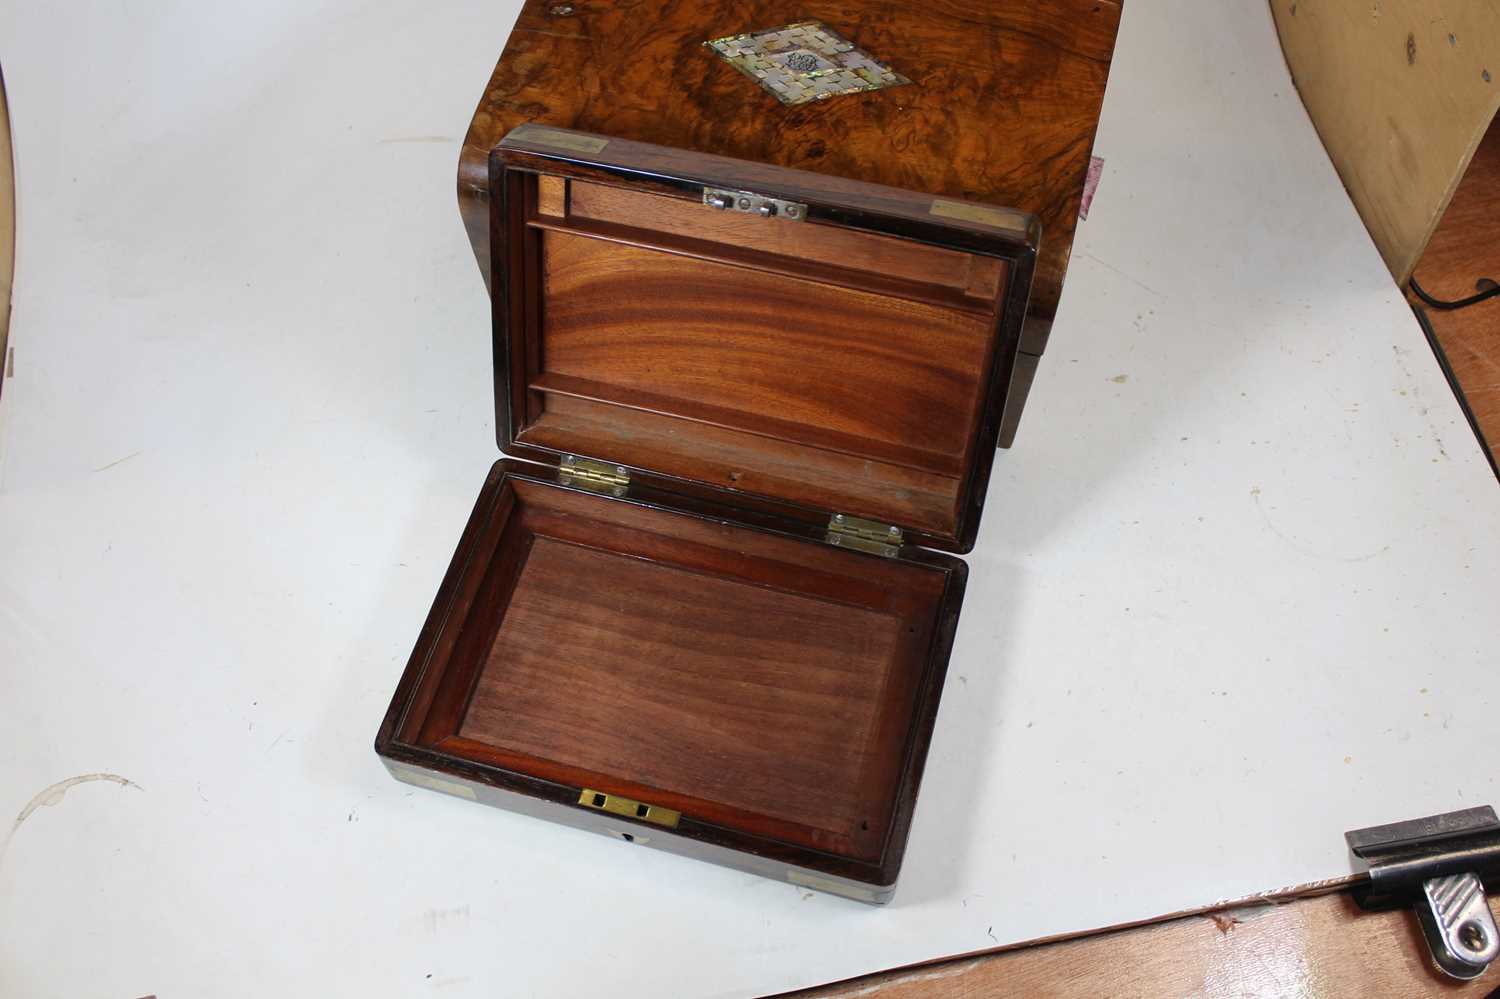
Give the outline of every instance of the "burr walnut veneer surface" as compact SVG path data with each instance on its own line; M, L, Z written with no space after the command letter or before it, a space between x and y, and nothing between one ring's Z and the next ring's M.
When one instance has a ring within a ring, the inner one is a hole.
M481 100L463 145L459 174L459 203L482 270L489 273L487 156L508 131L528 121L1021 209L1040 217L1044 234L1032 299L1033 313L1050 318L1057 308L1121 13L1118 0L1017 0L977 4L946 0L757 0L623 4L598 0L527 0ZM786 107L702 44L709 39L809 20L822 21L913 82L902 86Z

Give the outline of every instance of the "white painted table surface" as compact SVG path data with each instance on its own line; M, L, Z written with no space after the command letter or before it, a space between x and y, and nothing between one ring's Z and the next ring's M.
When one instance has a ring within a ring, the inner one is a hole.
M1255 2L1129 2L1095 151L1108 161L1016 448L999 456L897 901L879 910L405 787L385 775L370 742L494 454L487 303L454 204L457 146L515 15L515 3L9 3L0 8L0 50L13 114L20 220L11 377L0 402L0 678L5 700L0 808L27 816L0 836L0 994L7 996L748 995L837 979L889 966L1154 915L1350 871L1344 829L1499 800L1492 730L1499 703L1500 493L1432 356L1351 207L1290 84L1267 9ZM133 782L91 781L33 798L62 779L101 772Z

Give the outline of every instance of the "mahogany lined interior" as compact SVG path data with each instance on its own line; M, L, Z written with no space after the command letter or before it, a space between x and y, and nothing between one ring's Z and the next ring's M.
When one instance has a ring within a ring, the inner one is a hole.
M457 755L565 784L618 794L681 811L685 816L860 860L878 859L891 825L903 758L915 721L916 694L935 635L947 574L927 565L883 559L511 477L475 564L487 568L457 638L451 663L414 695L417 741Z
M528 184L527 289L537 289L524 305L524 415L515 435L518 442L597 457L798 503L885 520L938 535L954 535L995 349L996 311L1005 286L1006 264L994 258L829 225L720 212L683 199L559 177L539 177Z

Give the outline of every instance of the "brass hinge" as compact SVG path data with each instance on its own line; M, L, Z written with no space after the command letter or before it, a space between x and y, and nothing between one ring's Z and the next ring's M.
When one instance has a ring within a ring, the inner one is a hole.
M583 789L578 800L578 804L616 815L648 821L669 828L675 828L680 821L681 813L661 806L651 805L617 795L613 795L588 789Z
M902 531L894 526L842 514L834 514L830 520L825 538L827 543L892 558L899 549L903 541Z
M617 496L624 496L630 481L628 471L622 466L571 455L563 455L559 471L559 481L565 485L572 485L598 492L608 493Z
M758 215L765 218L782 218L794 221L801 221L807 217L807 204L756 194L752 192L727 189L705 188L703 192L703 204L725 211L731 210Z

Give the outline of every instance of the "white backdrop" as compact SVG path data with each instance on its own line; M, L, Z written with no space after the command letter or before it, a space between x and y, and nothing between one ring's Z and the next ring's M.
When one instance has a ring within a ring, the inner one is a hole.
M514 3L10 3L0 4L0 50L13 112L20 214L13 371L0 403L0 674L4 695L0 809L18 813L54 781L103 772L134 782L88 781L34 803L0 853L0 994L22 996L752 994L1020 940L1111 924L1347 872L1344 829L1493 801L1500 494L1420 334L1349 204L1292 88L1262 3L1130 0L1096 149L1108 161L1016 449L1000 454L898 900L880 911L397 785L378 764L370 742L488 465L494 457L487 305L453 202L457 146L515 15Z

